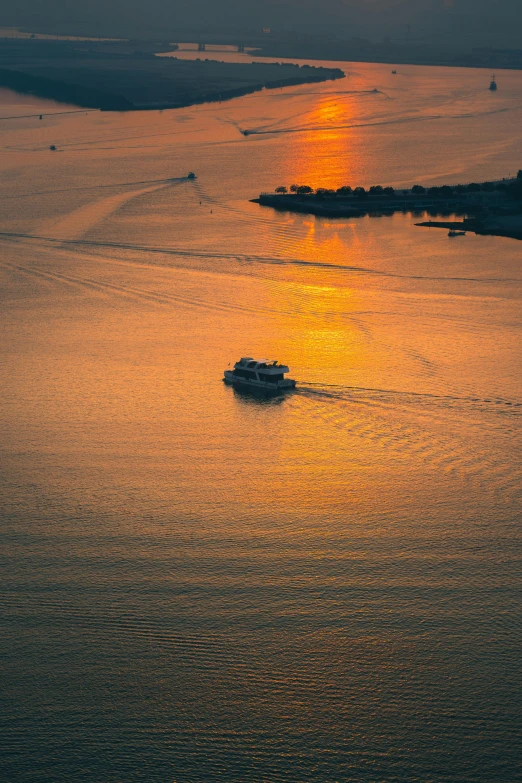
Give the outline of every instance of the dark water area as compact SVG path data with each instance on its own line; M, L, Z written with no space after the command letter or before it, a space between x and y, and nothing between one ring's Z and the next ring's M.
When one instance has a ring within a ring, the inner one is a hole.
M72 107L0 94L0 213L2 548L2 780L63 783L211 783L215 781L513 783L521 766L520 597L521 384L520 380L521 244L515 240L469 235L454 243L444 231L415 228L413 215L332 220L265 210L248 200L281 184L432 184L500 178L519 169L522 74L505 72L495 96L488 91L489 72L404 66L395 77L385 65L345 64L346 80L258 93L238 100L174 111L121 114L61 114ZM242 355L265 356L287 362L299 384L294 394L268 401L237 394L221 382L223 370ZM244 127L282 131L243 137Z

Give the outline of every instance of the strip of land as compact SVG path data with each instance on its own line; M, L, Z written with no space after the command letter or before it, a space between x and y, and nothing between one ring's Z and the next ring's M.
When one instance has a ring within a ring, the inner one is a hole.
M463 221L426 221L415 224L417 226L422 227L447 229L451 231L459 231L470 232L482 235L501 236L515 239L522 240L522 214L517 215L503 216L492 216L481 218L477 217L464 219Z
M232 45L256 51L256 56L330 61L386 63L392 65L425 65L499 69L522 69L522 48L497 48L492 45L472 44L473 34L469 36L457 28L446 30L445 34L408 40L386 37L381 40L369 40L350 34L351 23L334 32L331 24L329 32L323 25L313 33L282 28L269 31L259 28L243 29L223 27L216 29L202 17L198 26L180 27L177 18L175 24L168 12L160 20L152 13L145 23L137 26L132 14L123 16L116 22L108 18L95 20L93 14L74 18L73 4L69 4L68 13L52 19L43 8L41 13L31 18L32 27L18 35L48 35L104 37L113 39L139 36L150 41L171 41L190 43L198 42L202 45ZM446 0L446 5L451 5L454 0ZM176 17L175 3L171 6ZM494 21L495 13L494 8L491 15ZM140 41L139 48L145 45ZM440 6L444 0L438 0Z
M353 218L370 214L376 216L402 212L420 215L427 213L433 217L461 216L464 220L428 221L416 225L471 231L480 234L489 234L522 239L522 170L517 178L491 182L425 187L417 184L411 188L397 190L392 187L375 186L367 190L363 187L342 186L336 190L321 188L314 190L309 186L278 187L274 193L264 193L252 201L275 209L330 218Z
M278 57L288 57L298 59L380 63L394 65L422 65L452 67L484 68L496 70L507 69L522 70L522 49L512 50L486 47L461 50L426 44L426 42L406 44L397 42L372 42L364 39L340 40L334 37L327 38L318 36L309 38L282 40L275 38L269 41L264 41L261 47L255 51L255 56Z
M205 60L188 61L169 57L157 57L151 49L130 51L129 42L116 43L70 42L28 39L4 41L0 53L0 86L69 104L110 111L177 108L205 102L226 100L265 89L325 81L345 77L340 69L268 63L228 63Z

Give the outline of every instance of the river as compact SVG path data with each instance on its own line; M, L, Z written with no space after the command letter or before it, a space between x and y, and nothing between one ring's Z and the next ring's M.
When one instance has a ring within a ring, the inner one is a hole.
M267 91L231 101L173 111L114 114L84 111L2 91L0 97L1 388L3 689L1 727L5 781L67 783L274 783L396 783L513 783L520 768L520 538L522 386L520 376L522 242L470 235L451 240L444 231L416 228L411 214L335 221L275 212L248 201L260 192L293 183L317 186L438 184L502 178L521 168L522 72L501 72L497 94L488 92L490 73L478 70L418 67L344 63L345 80ZM288 364L299 389L284 399L264 401L239 395L221 382L223 369L243 355L270 357Z

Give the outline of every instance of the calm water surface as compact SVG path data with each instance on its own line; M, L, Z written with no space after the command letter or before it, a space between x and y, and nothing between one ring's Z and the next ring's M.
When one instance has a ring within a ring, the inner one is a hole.
M2 626L3 700L1 714L2 780L65 783L361 782L513 783L520 775L520 555L521 421L520 338L522 242L470 235L451 242L443 231L415 228L412 215L331 221L275 212L248 202L261 191L294 182L319 186L460 182L506 176L521 166L522 73L501 72L497 95L488 93L489 72L411 67L348 63L344 81L265 92L233 101L174 111L122 114L88 113L4 92L0 94L0 265L2 309ZM289 364L300 385L290 397L269 402L241 396L221 383L223 368L243 354L273 357Z

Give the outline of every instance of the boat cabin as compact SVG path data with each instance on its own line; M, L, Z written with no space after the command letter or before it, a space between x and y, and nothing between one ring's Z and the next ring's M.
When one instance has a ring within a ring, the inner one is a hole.
M277 361L267 360L263 359L257 360L250 357L242 357L234 366L233 374L237 379L252 380L258 380L263 382L276 384L284 379L284 373L289 371L288 367L283 365L279 365Z

